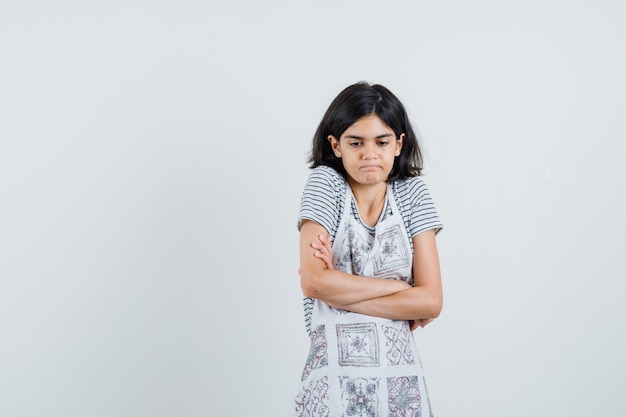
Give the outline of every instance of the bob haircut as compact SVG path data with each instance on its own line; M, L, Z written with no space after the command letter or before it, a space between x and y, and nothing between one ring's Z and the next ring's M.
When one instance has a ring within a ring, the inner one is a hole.
M346 178L346 173L341 158L336 158L328 138L331 134L339 139L344 132L355 122L362 117L373 114L377 115L382 121L394 131L397 140L401 134L405 134L404 143L399 156L395 158L393 167L386 181L394 181L399 179L421 175L423 164L421 152L419 148L417 137L411 125L404 107L397 97L384 86L376 84L371 85L365 82L359 82L346 88L334 99L325 113L314 135L309 159L310 169L321 165L330 166Z

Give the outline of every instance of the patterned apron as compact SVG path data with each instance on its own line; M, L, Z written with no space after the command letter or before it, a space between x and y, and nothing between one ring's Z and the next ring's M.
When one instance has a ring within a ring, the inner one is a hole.
M305 417L424 417L432 415L420 361L414 340L407 321L398 321L364 315L333 308L321 301L314 300L312 318L311 347L301 378L301 384L292 416ZM386 279L401 279L410 283L412 275L412 252L409 239L401 214L398 209L390 186L387 187L387 201L393 213L377 224L373 236L351 213L351 203L353 196L350 187L346 184L346 197L341 221L333 243L333 260L335 269L351 274Z

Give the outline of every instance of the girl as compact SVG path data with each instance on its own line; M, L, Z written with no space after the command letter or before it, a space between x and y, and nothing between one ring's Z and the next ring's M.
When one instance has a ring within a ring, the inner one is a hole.
M435 235L442 227L427 188L421 178L422 160L416 137L402 103L384 86L359 83L344 89L329 106L314 136L310 160L312 170L303 193L299 217L301 286L305 297L305 323L312 342L291 416L363 417L408 416L427 416L431 414L425 382L412 331L427 324L439 315L442 307L442 289Z

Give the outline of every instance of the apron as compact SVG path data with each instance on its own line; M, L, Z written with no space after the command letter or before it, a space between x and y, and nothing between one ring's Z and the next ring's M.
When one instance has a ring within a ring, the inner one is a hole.
M422 368L414 339L407 321L398 321L364 315L334 308L319 300L314 300L311 327L311 346L302 375L300 388L291 417L425 417L432 416ZM346 197L341 221L333 243L333 261L335 269L351 274L384 279L401 279L410 283L412 278L412 252L408 235L400 212L395 201L391 187L387 186L386 204L390 204L392 214L376 224L374 236L351 214L351 203L354 198L350 186L346 183Z

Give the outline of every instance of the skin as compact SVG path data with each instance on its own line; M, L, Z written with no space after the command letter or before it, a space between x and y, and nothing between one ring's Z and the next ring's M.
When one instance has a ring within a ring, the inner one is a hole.
M318 299L334 307L362 314L396 320L408 320L412 330L429 323L440 314L442 306L442 289L439 262L434 230L425 231L412 238L414 247L413 270L414 287L400 280L389 280L357 276L334 270L332 260L332 247L328 231L322 226L310 220L303 220L300 232L300 266L301 286L305 296ZM361 117L339 137L329 136L328 139L336 156L341 159L347 174L347 180L354 194L358 210L364 223L374 227L381 215L386 197L387 180L395 159L401 152L405 134L398 136L376 114Z

